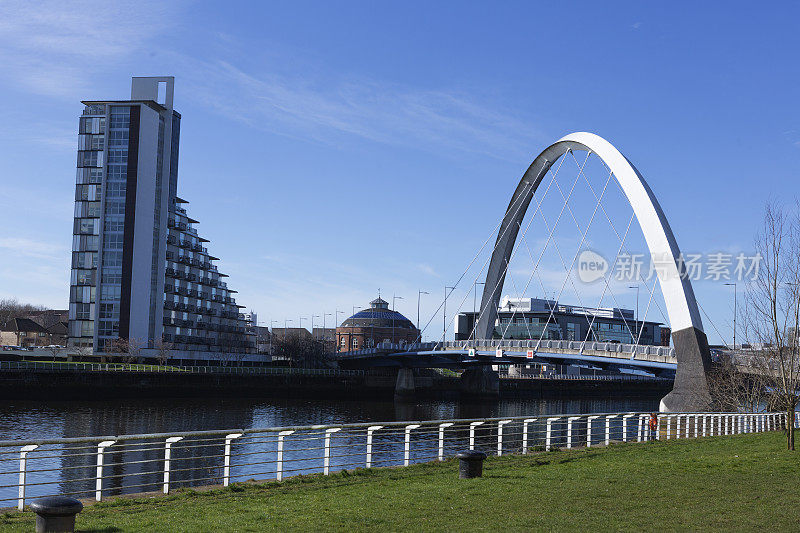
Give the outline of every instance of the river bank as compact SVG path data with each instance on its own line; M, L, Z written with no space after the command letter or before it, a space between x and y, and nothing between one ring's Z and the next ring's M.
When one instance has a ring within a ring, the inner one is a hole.
M183 398L236 396L258 398L300 398L323 399L386 400L394 398L397 376L392 370L382 373L293 371L289 369L280 373L191 372L127 371L121 369L80 371L65 365L61 369L56 364L54 368L28 368L4 369L0 374L0 400L101 400L131 398ZM500 398L561 398L572 397L653 399L662 397L671 390L671 383L663 380L624 380L507 378L500 380ZM424 369L416 372L414 379L416 391L410 401L417 399L458 399L461 395L459 379Z
M796 485L796 452L786 452L782 432L632 444L577 450L563 450L524 456L489 457L486 462L482 479L458 480L456 461L432 462L408 467L350 471L329 475L302 476L279 483L240 483L228 488L205 491L188 490L169 496L123 498L86 506L75 524L79 530L128 531L334 531L373 531L377 529L397 531L443 530L484 531L488 528L509 531L612 531L649 529L656 524L663 530L755 530L765 528L784 531L797 530L800 522L795 511L800 501L800 488ZM0 525L4 531L32 531L34 518L32 512L0 515Z

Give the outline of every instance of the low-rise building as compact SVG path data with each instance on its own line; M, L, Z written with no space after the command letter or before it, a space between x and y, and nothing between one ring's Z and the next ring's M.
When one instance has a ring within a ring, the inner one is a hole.
M493 338L535 340L539 339L614 342L629 344L654 345L663 345L662 323L650 321L638 321L633 310L618 308L597 308L562 304L556 301L534 298L514 298L506 296L501 300L494 328ZM474 337L473 330L478 313L466 312L458 314L455 324L455 340L467 340ZM665 340L669 340L668 333Z
M360 311L345 320L336 330L336 351L346 351L363 349L372 347L381 342L387 342L402 344L418 342L420 338L420 332L409 319L396 311L390 310L388 303L379 297L370 302L370 307Z

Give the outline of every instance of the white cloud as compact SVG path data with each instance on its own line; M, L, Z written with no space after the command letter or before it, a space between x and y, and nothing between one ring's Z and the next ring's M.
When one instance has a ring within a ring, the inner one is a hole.
M4 261L8 261L8 254L51 259L62 259L66 252L66 247L61 245L24 238L10 237L0 238L0 250L3 250Z
M256 75L227 61L199 61L183 58L190 93L193 98L225 115L254 127L283 135L336 145L353 136L386 144L411 146L430 151L440 151L444 148L461 152L474 152L504 159L530 155L531 148L545 138L535 128L506 111L499 110L496 104L483 102L451 88L415 88L332 73L314 78L307 72L318 72L318 68L295 68L293 75L274 75L267 66Z
M0 62L3 66L5 82L42 95L72 98L77 94L86 94L86 89L93 85L92 74L141 49L151 38L164 30L180 4L147 0L119 0L112 2L97 0L85 0L77 2L50 0L36 2L23 0L4 0L0 5Z

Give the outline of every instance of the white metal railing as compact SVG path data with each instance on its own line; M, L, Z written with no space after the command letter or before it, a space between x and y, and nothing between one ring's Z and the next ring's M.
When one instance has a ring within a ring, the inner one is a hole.
M473 347L503 348L511 351L515 348L524 349L532 349L536 351L545 351L549 349L567 350L579 352L594 351L628 354L634 357L638 355L663 357L669 359L674 357L674 351L673 347L628 344L592 341L544 340L526 340L472 339L474 340L448 341L438 345L444 349L467 349ZM674 362L674 360L665 360L665 362Z
M38 370L71 371L144 372L169 373L231 374L292 375L325 376L362 376L368 373L363 370L314 369L279 367L217 366L185 366L112 363L84 363L62 362L16 362L0 361L0 370Z
M109 495L155 491L167 493L177 487L209 485L228 485L232 482L252 479L281 481L287 476L320 472L324 474L345 469L396 466L443 459L466 449L481 449L490 454L526 453L565 447L606 445L610 443L723 435L779 430L784 427L786 413L690 413L658 415L658 429L651 435L648 423L650 413L625 413L544 415L514 417L277 427L261 429L244 429L15 441L0 441L0 507L23 506L30 498L59 494L100 499Z

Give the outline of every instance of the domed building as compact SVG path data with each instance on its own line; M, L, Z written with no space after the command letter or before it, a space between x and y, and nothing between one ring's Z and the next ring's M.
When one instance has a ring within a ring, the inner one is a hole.
M381 342L390 342L400 344L419 342L419 331L410 320L400 313L389 309L389 303L379 297L370 302L370 307L360 311L345 320L336 330L337 351L343 351L358 350L372 347Z

